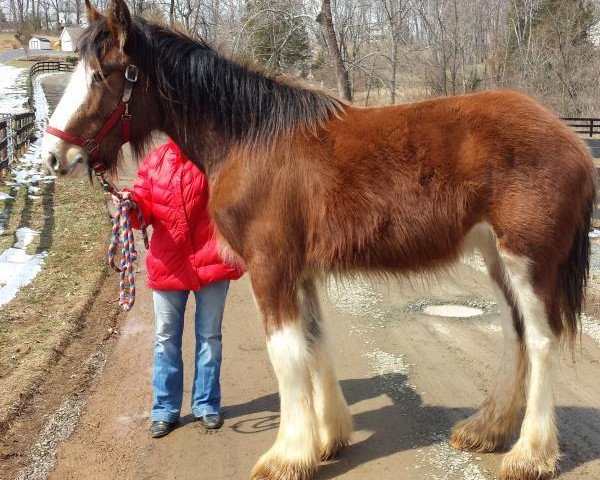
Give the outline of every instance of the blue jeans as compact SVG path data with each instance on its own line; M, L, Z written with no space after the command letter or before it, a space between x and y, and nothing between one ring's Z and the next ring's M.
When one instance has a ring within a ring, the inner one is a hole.
M190 292L178 290L153 291L156 329L154 353L153 384L153 402L151 416L152 421L163 421L176 422L180 416L183 392L182 338L186 303ZM222 355L222 346L221 325L229 281L220 281L208 285L201 290L194 293L196 301L195 322L195 369L192 393L192 414L197 417L220 413L220 371Z

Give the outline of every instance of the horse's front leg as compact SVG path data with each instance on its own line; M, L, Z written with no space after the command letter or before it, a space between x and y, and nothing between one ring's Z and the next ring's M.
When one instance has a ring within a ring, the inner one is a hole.
M312 353L311 358L311 372L315 410L318 422L320 446L320 456L322 460L328 460L340 454L350 443L352 431L352 420L350 412L337 379L324 326L316 285L314 279L307 277L302 282L300 292L300 307L305 330Z
M302 321L298 304L297 282L282 278L269 267L250 270L255 297L264 319L267 336L267 348L278 381L280 396L280 426L275 444L259 459L252 472L252 480L308 480L316 470L319 459L319 432L314 407L310 368L312 362L309 341Z

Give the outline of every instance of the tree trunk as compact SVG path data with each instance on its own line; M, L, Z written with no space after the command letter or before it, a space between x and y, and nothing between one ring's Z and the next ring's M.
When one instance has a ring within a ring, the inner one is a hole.
M81 0L75 0L76 18L76 23L77 25L81 25L81 19L82 9Z
M350 82L348 72L344 65L337 40L333 24L331 9L331 4L330 0L323 0L321 11L317 18L317 22L319 23L331 58L334 62L336 69L337 82L338 86L338 91L342 98L348 101L352 101L352 94L350 86Z
M398 64L398 40L395 35L392 35L392 39L393 43L392 48L391 77L390 82L390 104L393 105L396 103L396 84Z

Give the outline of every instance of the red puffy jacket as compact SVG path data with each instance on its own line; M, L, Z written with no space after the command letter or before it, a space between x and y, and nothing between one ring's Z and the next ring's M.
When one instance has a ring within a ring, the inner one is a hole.
M207 209L209 195L207 178L192 162L188 160L173 141L172 140L152 151L145 159L138 172L134 185L132 194L141 211L145 222L153 227L149 250L146 259L148 274L148 287L157 290L199 290L209 283L222 280L239 278L243 273L240 267L226 264L220 258L217 247L214 228ZM132 217L132 223L135 228L139 228L136 219Z

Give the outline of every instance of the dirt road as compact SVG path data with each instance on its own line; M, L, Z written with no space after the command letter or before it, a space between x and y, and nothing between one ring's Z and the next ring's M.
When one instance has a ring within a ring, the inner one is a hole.
M355 432L352 444L340 459L321 466L317 479L438 480L474 480L493 479L502 455L494 454L472 455L451 450L447 442L450 425L470 414L483 398L485 390L493 380L502 349L498 314L484 273L465 265L458 270L456 287L428 287L424 293L401 294L402 287L358 282L323 287L331 299L324 302L343 389L354 416ZM245 479L258 456L273 443L278 422L278 403L276 384L265 350L263 333L246 278L232 285L225 314L223 384L225 424L219 432L207 433L191 420L189 407L185 409L181 427L163 439L153 440L148 436L152 337L152 312L150 294L143 288L136 306L120 329L119 339L101 377L94 386L73 436L59 448L56 466L49 478L56 480L81 479L185 479L220 480ZM600 338L597 321L588 319L586 328L596 339L584 334L576 352L575 367L565 354L557 391L562 453L562 479L600 479ZM480 309L483 314L463 319L426 315L422 311L427 305L451 302ZM188 370L185 404L189 403L192 337L188 327L184 349ZM36 478L33 466L28 478Z

